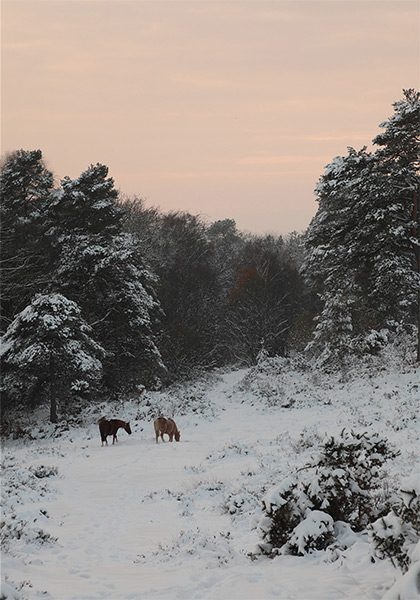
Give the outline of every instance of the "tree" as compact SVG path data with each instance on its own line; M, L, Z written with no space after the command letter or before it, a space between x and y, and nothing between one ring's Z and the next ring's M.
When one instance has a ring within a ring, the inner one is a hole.
M54 193L50 209L54 225L49 232L58 249L58 257L52 285L78 304L86 321L92 325L97 340L106 350L104 361L105 383L113 390L139 383L150 385L158 380L164 369L157 343L161 311L154 289L158 281L144 263L140 254L136 249L131 235L122 233L123 220L125 216L124 208L117 203L118 194L105 166L98 164L90 167L75 180L63 179L61 188Z
M217 315L219 307L220 287L216 265L214 259L214 248L207 236L207 228L201 219L188 213L176 212L162 215L156 224L151 265L159 278L157 292L164 315L162 321L164 333L162 340L162 353L164 362L173 378L189 377L193 368L206 367L217 360L217 343L216 339Z
M306 240L306 254L303 270L306 281L316 289L325 304L318 321L317 332L326 334L329 325L332 332L337 325L331 318L331 307L341 305L350 308L347 313L353 336L369 334L372 329L393 328L398 324L413 323L420 280L414 251L418 246L418 226L413 221L413 194L419 184L418 170L420 115L419 94L411 90L405 92L405 100L395 103L396 114L382 126L386 131L375 138L374 143L382 147L373 154L367 153L365 148L358 152L350 148L347 157L338 157L328 166L317 187L319 208L307 231ZM318 336L318 341L329 336Z
M336 289L349 296L357 294L356 274L359 266L361 248L353 240L361 224L359 220L362 216L357 209L360 203L360 199L366 197L366 187L370 179L372 167L372 157L364 148L358 152L349 147L347 157L337 157L328 165L315 190L318 197L319 208L306 233L305 245L307 250L302 270L307 282L316 288L321 295L325 293L331 294Z
M323 310L317 319L317 324L313 333L313 339L308 344L306 349L309 354L318 357L320 364L324 366L331 365L336 365L341 366L344 362L351 349L351 341L353 337L353 328L351 312L352 306L352 302L344 292L340 293L340 290L336 289L331 295L325 294Z
M137 256L132 237L127 234L119 234L108 242L100 239L98 235L75 238L71 237L64 245L57 268L56 278L60 283L59 287L68 297L78 302L87 321L91 324L95 337L107 351L103 360L105 383L110 389L120 389L140 382L145 385L152 385L166 372L158 347L158 337L162 312L155 291L158 279L144 266L140 267L135 263L141 263L141 259Z
M28 304L35 293L42 291L48 280L48 273L50 262L49 248L46 242L43 215L53 187L53 174L45 167L40 150L29 151L19 150L5 157L1 169L1 189L0 220L2 303L2 331L4 331L16 315Z
M110 238L121 231L121 224L124 214L124 210L117 202L118 192L114 187L114 180L108 177L108 167L99 163L92 165L77 178L73 180L66 176L61 182L61 188L55 191L49 206L52 221L57 229L49 232L51 235L68 236L100 234L104 238Z
M246 364L254 364L262 348L271 355L284 355L287 350L288 333L297 317L304 311L303 291L303 282L297 270L286 260L284 242L281 237L267 236L263 237L250 237L243 250L236 280L230 292L229 302L224 313L224 341L233 359Z
M102 347L92 339L92 330L83 319L77 305L60 294L37 295L37 297L12 322L3 338L1 358L2 362L2 390L4 407L23 405L32 407L48 399L50 404L50 420L57 423L57 403L65 402L72 396L87 397L92 394L102 374L102 366L101 359L104 353Z
M401 251L406 263L413 265L408 283L408 296L407 300L417 321L418 338L417 349L417 360L420 362L420 206L420 93L413 89L403 90L404 98L394 104L394 115L379 126L385 130L372 141L379 147L376 153L386 173L390 173L392 183L391 194L399 206L400 214L396 226L403 245Z

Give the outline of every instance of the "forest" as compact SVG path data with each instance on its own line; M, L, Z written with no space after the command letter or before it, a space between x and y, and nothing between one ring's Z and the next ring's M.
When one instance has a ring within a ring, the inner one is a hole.
M372 141L373 150L348 148L348 155L333 158L316 185L317 212L306 231L283 236L260 235L239 231L233 218L209 223L199 215L148 207L140 197L126 197L118 192L105 164L91 164L76 180L65 177L58 184L48 169L41 150L18 150L3 157L1 167L1 367L2 419L16 408L30 410L47 403L52 423L105 394L114 397L136 389L159 390L177 382L191 380L219 366L254 366L260 356L287 357L299 354L322 370L340 369L355 355L376 354L398 336L409 336L420 360L419 327L420 260L419 193L420 93L409 88L393 106L393 114L379 126L381 131Z

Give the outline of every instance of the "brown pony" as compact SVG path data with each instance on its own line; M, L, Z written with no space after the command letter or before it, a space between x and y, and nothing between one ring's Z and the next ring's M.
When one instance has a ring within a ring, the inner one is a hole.
M169 441L172 442L174 437L177 442L180 441L180 434L175 423L173 419L168 419L161 417L156 418L154 422L154 426L156 438L156 443L158 443L158 438L160 434L163 443L164 441L163 435L166 433L169 437Z
M113 437L113 445L116 441L118 442L117 436L117 432L119 428L123 428L130 436L132 432L129 423L118 419L114 419L108 420L103 416L98 422L103 447L104 443L107 445L107 436L112 435Z

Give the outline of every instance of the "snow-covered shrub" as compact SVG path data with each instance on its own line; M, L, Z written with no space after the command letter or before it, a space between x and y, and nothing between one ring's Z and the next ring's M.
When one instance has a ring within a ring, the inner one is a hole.
M213 385L220 380L220 375L217 371L204 374L196 380L180 383L174 383L163 392L144 391L140 387L138 396L134 399L138 405L136 420L152 420L160 414L172 415L174 417L193 413L201 415L204 418L210 418L214 416L215 412L215 407L209 400L207 393L208 387Z
M360 530L366 526L374 511L374 499L371 493L382 473L381 468L387 459L393 458L397 455L389 446L386 440L376 433L370 435L366 432L359 434L344 429L338 438L332 437L326 440L323 445L315 467L318 481L318 485L305 486L306 491L312 503L316 506L321 502L320 508L327 511L335 521L339 520L349 522L355 530Z
M40 499L48 496L53 491L44 478L57 474L58 470L54 467L41 466L28 469L19 466L12 454L5 454L2 462L1 469L2 486L1 493L2 515L0 525L0 538L2 550L5 554L10 553L14 555L19 547L24 547L29 544L38 547L44 544L52 544L57 540L43 528L48 526L49 516L46 510L39 507ZM34 505L33 510L25 510L22 514L22 507L27 504Z
M243 393L249 393L259 399L263 400L267 406L278 406L287 407L291 406L294 402L289 390L282 380L284 373L299 367L297 360L284 358L279 356L269 357L262 350L256 365L250 369L238 386L238 390Z
M23 600L23 596L7 581L1 582L0 593L0 600Z
M395 561L403 571L407 570L409 562L407 551L405 546L406 542L406 534L403 521L392 511L371 524L369 528L371 537L375 550L375 556L382 559L388 557L395 565Z
M420 536L420 469L416 470L408 477L403 481L399 492L402 501L400 506L399 513L405 523L409 523L419 538Z
M230 532L207 533L197 528L194 530L184 531L180 531L178 537L174 539L172 543L168 545L159 544L157 549L151 556L141 555L134 561L136 563L145 564L151 559L163 563L170 561L175 564L181 564L186 561L190 563L194 560L204 564L206 569L217 568L225 565L233 560L237 557L237 552L232 548Z
M408 570L411 562L415 544L419 545L420 533L420 471L416 471L403 482L399 494L400 498L391 511L374 522L369 528L374 557L382 559L387 557L404 572ZM420 559L420 546L418 559Z
M227 493L222 504L222 510L231 516L232 520L237 516L241 516L245 513L251 513L258 504L258 496L256 492L252 490L248 490L246 486L242 486L238 489L235 489Z
M388 447L387 442L377 434L357 434L351 431L343 430L340 436L327 438L321 447L318 457L305 467L298 470L269 492L263 500L263 508L265 515L258 525L259 533L263 540L260 546L262 553L273 554L280 550L287 553L300 554L316 549L325 548L333 541L333 524L338 521L348 523L356 532L364 529L372 519L377 518L383 507L378 507L374 493L378 488L382 473L381 468L384 462L396 454Z
M257 529L263 540L259 545L262 552L267 554L271 554L273 550L282 548L288 541L293 530L304 518L305 511L307 506L299 504L299 500L305 500L297 493L298 483L296 477L288 477L278 486L269 491L263 500L263 508L266 514L258 524Z
M372 330L368 332L359 339L355 340L355 344L354 342L355 349L359 351L361 355L368 354L378 354L389 342L389 331L385 329L379 330L381 331Z
M38 479L47 478L52 476L56 476L58 473L58 468L54 466L38 465L40 466L35 467L31 467L30 470Z
M314 550L324 550L334 541L334 535L333 520L331 516L322 511L315 510L308 513L305 519L296 526L287 545L289 553L296 555L303 555L309 553Z

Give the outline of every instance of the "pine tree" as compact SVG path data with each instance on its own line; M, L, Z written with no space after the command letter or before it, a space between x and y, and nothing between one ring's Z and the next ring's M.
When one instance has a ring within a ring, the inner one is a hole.
M42 291L48 280L48 272L50 261L49 249L44 234L44 211L53 187L53 174L44 166L41 150L29 151L20 150L5 157L1 170L0 238L1 248L2 312L2 330L4 331L14 317L18 313L28 304L35 293Z
M396 264L390 263L382 265L382 274L387 269L391 269L398 274L396 281L387 282L385 277L385 286L400 290L399 305L405 305L405 313L409 312L413 320L417 322L418 330L418 342L417 357L420 361L420 193L420 93L412 89L404 90L404 98L394 104L394 114L380 126L384 131L372 141L378 148L376 154L381 171L390 182L387 191L389 201L394 210L393 220L390 233L394 246L398 248L397 253L399 260ZM404 277L399 276L402 272Z
M319 204L319 208L308 229L305 241L307 252L303 267L303 272L307 281L317 289L319 293L331 293L336 289L349 296L357 294L357 275L360 258L358 245L353 243L355 233L362 224L363 217L357 210L361 200L366 196L366 187L370 179L372 167L372 158L365 148L358 152L349 147L347 157L336 157L332 163L328 165L316 188Z
M46 400L50 402L50 420L57 423L57 405L67 402L75 396L87 397L92 393L102 374L102 364L103 348L92 339L92 330L83 319L77 305L60 294L37 295L37 297L12 322L2 340L2 381L3 411L12 405L32 407Z
M324 337L319 331L327 332L327 325L334 327L330 307L342 302L351 309L348 314L354 336L385 327L393 327L397 324L412 323L415 315L416 297L420 281L415 259L418 246L418 226L412 219L413 200L419 185L418 169L419 151L420 107L419 94L410 89L405 95L405 100L395 103L395 116L381 125L386 131L375 138L374 143L382 147L373 154L367 153L364 147L359 153L350 148L347 157L338 157L327 168L317 187L319 208L306 234L306 255L303 268L306 281L316 288L325 304L319 318L316 334L319 343Z
M114 187L114 180L108 177L108 167L98 164L89 166L75 181L66 176L61 182L61 189L55 191L50 206L51 217L61 235L71 236L99 234L103 237L110 238L121 231L121 221L124 215L123 209L117 202L118 192Z
M65 178L62 182L62 188L54 193L50 209L52 226L48 233L54 239L58 249L58 258L53 280L53 286L79 305L85 318L93 327L96 339L102 344L106 351L104 362L105 380L110 387L118 388L135 383L150 384L157 380L164 370L157 344L158 322L161 311L155 294L156 278L146 267L135 247L131 235L121 233L125 209L117 203L119 193L115 190L112 178L107 178L108 168L99 164L91 167L75 180Z
M139 267L135 265L142 262L137 255L131 235L121 234L107 242L96 235L76 238L72 237L64 244L56 275L61 290L70 298L78 302L86 319L92 326L96 338L107 351L104 361L104 369L105 381L110 388L118 389L135 382L147 385L153 385L165 371L158 347L158 339L159 323L162 313L155 291L158 279L145 267Z

